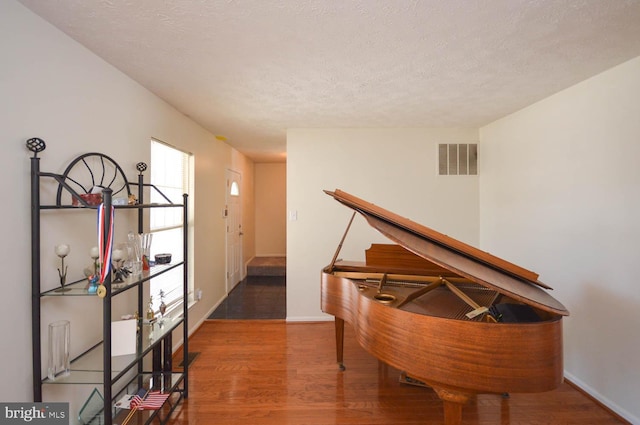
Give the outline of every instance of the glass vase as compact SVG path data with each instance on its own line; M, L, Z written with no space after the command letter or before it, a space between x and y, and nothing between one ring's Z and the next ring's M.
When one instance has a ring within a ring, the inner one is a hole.
M48 333L48 368L47 375L49 380L54 380L59 377L68 376L70 373L70 322L66 319L49 324Z

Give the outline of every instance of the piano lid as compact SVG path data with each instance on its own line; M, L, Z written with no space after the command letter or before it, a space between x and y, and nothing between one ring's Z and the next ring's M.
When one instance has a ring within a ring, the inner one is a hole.
M457 274L484 286L495 290L514 299L549 312L562 315L570 315L563 305L543 289L552 289L538 280L537 274L507 261L405 218L336 188L335 192L324 191L336 200L363 215L370 225L388 238L419 256Z

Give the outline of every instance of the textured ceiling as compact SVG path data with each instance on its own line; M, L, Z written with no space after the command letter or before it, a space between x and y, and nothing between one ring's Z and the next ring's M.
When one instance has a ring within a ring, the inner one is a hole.
M215 134L226 136L228 143L259 162L273 160L286 149L286 128L315 127L478 127L513 112L620 63L640 55L640 0L162 0L20 0L23 4Z

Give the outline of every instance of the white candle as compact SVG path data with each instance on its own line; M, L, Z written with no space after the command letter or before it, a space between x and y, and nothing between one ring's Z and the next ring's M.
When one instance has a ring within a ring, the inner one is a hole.
M69 245L65 244L60 244L55 247L55 251L56 255L62 258L66 257L69 253L70 249Z
M90 256L92 259L96 259L99 258L99 252L98 247L92 247L90 251Z

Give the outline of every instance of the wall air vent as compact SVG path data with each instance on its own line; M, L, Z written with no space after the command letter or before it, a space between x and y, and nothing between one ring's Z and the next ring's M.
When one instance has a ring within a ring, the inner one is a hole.
M477 156L478 158L477 144L438 144L438 175L478 175L477 164Z

